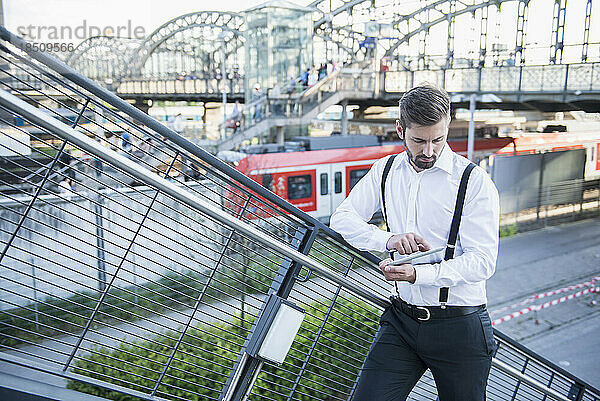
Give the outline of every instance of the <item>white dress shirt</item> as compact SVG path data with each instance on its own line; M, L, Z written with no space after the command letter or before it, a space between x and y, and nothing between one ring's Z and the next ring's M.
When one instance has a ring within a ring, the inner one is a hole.
M356 185L331 217L330 226L341 234L347 242L361 250L386 251L387 240L393 235L413 232L422 236L435 248L446 245L448 238L460 181L465 167L470 163L467 159L454 153L446 143L434 166L421 172L416 172L409 161L406 152L399 154L394 161L386 182L386 208L390 233L367 223L375 212L382 208L381 189L381 179L388 156L377 161L370 170ZM487 303L485 282L495 271L499 237L499 199L496 187L483 169L476 167L470 174L461 222L453 260L443 261L445 251L413 261L416 272L416 283L398 282L398 295L407 303L423 306L439 305L439 287L450 287L447 305L467 306ZM392 285L392 295L396 295ZM400 258L396 251L395 257Z

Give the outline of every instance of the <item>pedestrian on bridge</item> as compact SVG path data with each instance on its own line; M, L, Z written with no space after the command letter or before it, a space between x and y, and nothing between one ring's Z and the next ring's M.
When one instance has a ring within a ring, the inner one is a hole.
M254 85L251 101L254 105L254 122L257 123L263 119L263 103L262 98L263 94L258 83Z
M280 114L281 110L280 103L281 93L281 89L276 79L271 90L272 106L272 110L273 114L277 115Z
M355 401L405 400L425 371L429 368L435 380L440 401L485 401L486 385L496 345L489 315L486 309L486 281L494 273L498 248L499 202L497 189L485 171L451 150L447 143L450 108L449 96L445 91L431 86L419 86L408 91L400 101L399 119L396 123L397 133L404 142L405 152L379 160L357 184L331 217L331 227L338 232L351 244L362 250L389 251L392 257L380 262L380 268L391 285L391 304L381 316L379 329L364 365L354 396ZM444 250L401 264L389 264L395 259L426 250L444 246ZM381 208L387 227L387 232L368 222L375 212Z

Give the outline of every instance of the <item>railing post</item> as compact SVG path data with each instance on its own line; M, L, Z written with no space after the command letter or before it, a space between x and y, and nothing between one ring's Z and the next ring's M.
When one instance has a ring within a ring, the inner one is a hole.
M512 396L511 401L513 401L515 400L519 390L520 388L521 382L520 380L518 381ZM522 369L521 372L522 373L524 374L527 368L528 364L530 360L528 356L525 361Z
M580 189L578 191L579 196L580 200L579 205L579 212L580 218L583 213L583 207L584 197L583 195L585 186L585 182L586 181L582 180Z
M597 204L598 214L600 217L600 179L598 179L598 191Z
M515 226L517 229L518 232L518 225L519 207L519 202L520 190L520 186L516 188L516 194L515 199L516 197L515 204Z
M249 333L238 359L232 369L219 397L219 401L239 401L246 398L261 369L263 362L257 358L249 356L245 351L246 347L255 327L253 326ZM274 293L283 298L287 298L290 294L302 265L286 258L283 262L267 294ZM304 254L308 254L316 238L319 228L311 227L303 231L297 230L294 235L291 245Z
M545 210L544 227L547 227L548 213L549 200L550 192L550 185L547 185L546 187L545 198Z
M563 102L566 102L567 98L568 81L569 69L569 64L566 64L565 77L564 81L563 94Z
M517 93L517 102L519 102L520 101L522 84L523 69L524 67L522 64L519 69L519 75Z
M545 158L543 153L542 155L540 165L540 170L539 174L538 187L537 206L536 211L536 224L539 224L540 216L540 212L542 199L543 183L543 179L545 164Z
M321 324L318 329L314 339L308 352L304 360L300 371L297 375L291 390L287 398L287 401L291 401L302 378L303 374L306 370L309 361L316 347L320 337L324 329L330 315L334 307L336 301L343 287L340 285L338 285L336 291L324 317ZM354 256L352 256L349 261L347 265L345 270L344 275L347 276L351 268L354 261ZM355 386L358 381L358 377L360 377L360 371L357 378L352 390L353 391Z
M579 401L582 400L584 393L584 387L582 386L578 383L573 383L570 388L567 397L575 401Z

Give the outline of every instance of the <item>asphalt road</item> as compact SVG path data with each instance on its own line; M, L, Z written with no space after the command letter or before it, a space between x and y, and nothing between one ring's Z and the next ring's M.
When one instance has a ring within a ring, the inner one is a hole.
M551 330L535 338L524 341L524 345L568 371L596 388L600 388L600 306L596 305L594 313L570 323Z
M600 274L600 218L596 218L516 235L501 240L496 272L487 284L489 309L493 319L497 318L532 304L540 304L577 291L575 290L533 302L495 315L494 310L513 304L533 294L556 289L570 285L582 283ZM600 388L600 294L589 294L553 306L536 313L532 313L498 324L496 328L525 345L537 353L583 379L596 388ZM598 301L595 305L591 304L593 297Z

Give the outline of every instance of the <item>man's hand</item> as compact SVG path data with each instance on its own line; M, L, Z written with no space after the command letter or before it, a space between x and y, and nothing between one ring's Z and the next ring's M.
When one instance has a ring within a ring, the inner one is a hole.
M392 262L392 258L388 258L381 261L379 267L383 273L387 281L406 281L411 283L411 284L415 282L416 278L416 273L415 269L412 264L408 263L397 266L389 266L388 264Z
M421 251L426 251L431 249L431 246L424 238L417 234L413 233L407 233L405 234L397 234L390 237L386 244L386 248L391 251L395 250L402 255L410 254L414 252Z

